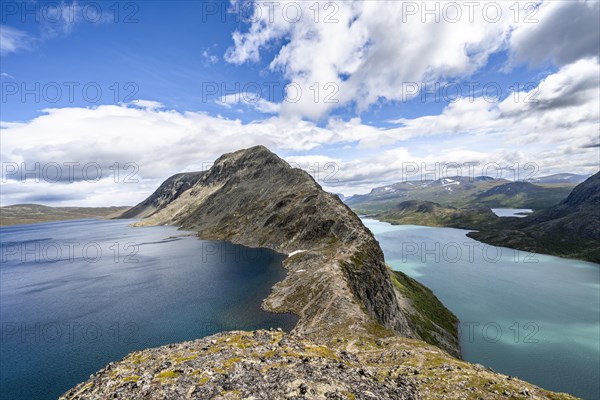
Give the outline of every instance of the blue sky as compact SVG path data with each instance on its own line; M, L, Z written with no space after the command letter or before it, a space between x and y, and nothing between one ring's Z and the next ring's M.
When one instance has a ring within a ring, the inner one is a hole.
M202 111L248 121L261 117L245 107L243 113L220 106L215 102L220 96L245 89L253 91L260 87L259 97L274 102L281 102L283 87L291 81L278 72L269 69L269 64L276 53L277 45L267 49L257 63L237 65L224 61L223 55L232 44L231 34L237 29L247 32L246 11L238 11L226 2L174 1L146 1L114 3L79 2L80 9L75 9L70 2L59 12L55 2L16 3L16 8L3 4L3 25L25 31L33 42L28 50L3 58L2 71L13 78L4 76L3 81L19 83L19 93L4 95L3 120L28 120L40 114L40 110L51 107L84 106L110 104L137 99L151 99L179 111ZM440 91L437 96L430 92L399 102L378 102L367 109L358 111L352 106L341 107L330 114L346 118L358 116L373 125L384 126L386 121L403 117L410 118L439 113L459 92L451 87L446 95ZM479 94L484 84L499 84L501 97L506 97L515 84L536 84L555 68L548 64L534 69L519 66L508 73L500 71L509 58L505 49L492 54L489 61L474 73L449 81L459 85L462 94L472 93L461 82L481 82L480 86L473 89L473 93ZM23 96L24 89L35 90L36 83L41 84L38 102L33 94ZM84 94L83 85L96 82L103 91L100 97L92 86ZM59 14L73 22L71 27L65 28L66 22L55 22ZM73 86L73 98L69 97L69 82L76 82L80 86ZM63 91L62 96L48 83L58 83ZM490 97L497 93L496 87L489 87ZM269 8L260 6L264 13ZM43 14L37 16L27 11Z
M132 205L172 173L199 168L224 152L261 143L302 167L335 163L340 167L335 182L321 182L329 190L350 194L399 180L404 163L427 164L461 162L496 163L503 166L536 162L540 173L568 172L591 173L598 169L598 48L599 2L540 2L534 10L527 1L516 7L496 2L477 10L469 21L466 5L458 1L460 16L444 2L433 2L437 15L432 17L416 2L282 2L271 10L269 3L177 1L71 2L13 2L4 1L1 9L2 160L13 165L75 161L107 166L129 162L139 165L139 185L127 186L101 181L91 188L79 179L66 185L24 181L3 167L2 205L26 201L62 204L103 205L109 200ZM290 83L303 92L296 103L283 98L283 88ZM55 202L45 201L39 191L56 193ZM497 9L499 17L493 21L481 9ZM72 194L60 200L65 189Z

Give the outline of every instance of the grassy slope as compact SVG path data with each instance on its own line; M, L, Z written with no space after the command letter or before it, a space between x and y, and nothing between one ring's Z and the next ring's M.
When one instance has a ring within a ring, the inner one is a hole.
M391 278L394 285L400 292L411 300L412 304L417 312L409 315L410 322L424 341L431 344L438 346L440 345L438 337L432 332L438 331L438 326L450 333L455 337L458 338L457 326L459 321L457 317L440 302L430 289L400 271L391 271Z
M536 210L544 209L555 205L559 203L567 197L575 185L567 183L568 184L536 184L536 190L529 192L519 193L515 195L507 194L499 194L480 197L475 200L492 208L530 208Z
M497 222L498 218L490 209L481 207L465 209L459 209L442 206L438 204L429 203L430 211L420 211L416 208L400 210L398 209L402 204L392 210L383 212L374 216L379 220L393 224L417 225L439 227L451 227L463 229L480 229L492 225Z

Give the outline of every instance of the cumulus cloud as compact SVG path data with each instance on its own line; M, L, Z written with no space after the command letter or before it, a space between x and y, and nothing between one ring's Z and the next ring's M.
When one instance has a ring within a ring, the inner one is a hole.
M197 112L180 112L165 108L160 103L142 100L129 104L79 108L46 109L44 114L26 123L2 122L1 153L3 164L2 204L11 204L41 193L76 196L63 204L100 205L137 203L150 193L167 177L177 172L205 169L222 153L261 144L287 156L289 161L309 171L326 189L347 194L363 192L376 185L402 180L405 163L427 164L476 163L483 165L493 163L505 167L535 163L540 173L569 172L592 173L597 171L600 147L590 145L597 143L600 115L600 84L598 80L598 58L589 58L565 66L542 81L537 88L512 94L500 102L491 102L482 97L462 99L446 107L440 114L394 121L396 126L386 129L365 124L358 118L346 120L331 118L323 128L310 121L290 120L277 116L248 123ZM31 169L36 162L42 167L56 162L67 172L66 163L79 163L72 168L75 179L46 187L47 182L23 182L15 172L4 170L7 164L19 167L24 164ZM89 182L83 173L93 173L99 168L103 174L97 182ZM132 172L137 183L123 181ZM115 165L120 172L115 182ZM342 150L351 145L353 152ZM364 154L359 159L349 155ZM87 164L93 164L90 170L85 170Z
M138 101L131 104L101 106L89 108L76 107L44 110L44 114L26 123L2 122L1 147L3 188L2 205L16 202L33 193L43 193L51 181L58 180L52 190L73 194L79 191L77 204L101 205L124 199L130 204L140 201L168 176L177 172L203 169L223 153L259 144L263 144L280 151L305 151L319 146L323 142L339 140L334 133L303 120L293 125L277 117L244 124L238 120L210 116L203 113L173 111L151 101ZM134 175L139 184L123 184L123 179L136 169L131 164L138 168ZM121 194L112 201L107 195L103 185L109 186ZM26 169L35 172L26 176L32 178L22 182ZM56 165L63 175L63 179L56 179ZM114 183L115 167L120 171L120 178ZM99 170L101 183L94 180Z
M232 63L257 62L260 58L262 49L285 39L269 65L272 70L281 71L284 77L300 86L303 93L314 93L316 96L302 96L299 102L282 104L282 115L292 114L315 119L321 118L338 105L354 103L360 111L379 99L402 100L401 85L406 82L425 82L444 78L468 75L484 65L489 55L501 47L512 22L507 4L500 13L500 21L490 23L480 16L470 21L466 14L458 17L447 10L447 18L440 18L443 3L435 2L438 6L437 17L424 15L425 3L412 3L418 10L410 9L405 2L390 2L383 5L379 2L350 1L346 2L318 3L320 7L318 16L312 3L283 1L270 14L262 10L257 13L247 32L236 31L233 35L234 46L227 51L226 60ZM290 23L291 8L300 8L301 18Z
M599 22L600 6L599 1L547 1L539 5L539 11L530 14L531 23L524 23L515 28L510 40L512 63L526 63L537 66L550 62L560 65L564 65L588 57L598 57L600 50L600 26Z
M315 120L323 118L333 109L350 104L360 112L378 101L405 101L408 95L403 92L406 83L428 84L468 76L485 66L490 55L502 50L509 50L512 63L551 61L563 65L598 54L598 2L545 1L536 12L532 7L533 2L379 2L365 1L319 2L280 1L268 9L259 1L247 30L237 30L232 34L233 44L225 55L225 61L236 64L260 62L262 56L275 54L267 61L271 70L281 72L284 78L294 83L303 94L298 101L281 103L281 115L306 117Z

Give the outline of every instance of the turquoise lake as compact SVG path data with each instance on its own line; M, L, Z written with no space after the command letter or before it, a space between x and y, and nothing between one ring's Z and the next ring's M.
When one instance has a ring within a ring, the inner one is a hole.
M393 268L404 272L429 287L436 295L460 320L460 337L463 358L468 361L482 364L504 374L515 376L550 390L569 393L590 400L600 399L600 265L592 263L486 245L467 237L465 230L404 225L394 225L370 219L363 219L364 224L374 233L384 252L387 263Z
M4 400L23 400L54 399L110 362L116 361L135 350L198 338L222 331L240 329L276 328L291 329L297 320L295 316L269 313L260 310L261 301L267 297L273 285L286 275L281 263L286 256L264 249L252 249L227 243L196 240L195 236L172 227L131 228L127 220L107 221L79 220L0 228L1 262L0 273L0 321L2 334L0 348L0 398Z

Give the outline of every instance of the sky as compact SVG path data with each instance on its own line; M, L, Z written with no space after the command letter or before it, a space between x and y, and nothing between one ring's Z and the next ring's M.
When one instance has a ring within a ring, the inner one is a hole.
M90 1L1 1L0 20L0 152L3 164L0 204L35 203L59 206L133 205L143 200L170 176L178 172L204 170L221 154L262 143L293 165L307 170L326 190L347 195L367 192L374 187L410 179L485 175L516 180L563 172L593 174L600 165L600 6L598 1L427 1Z

